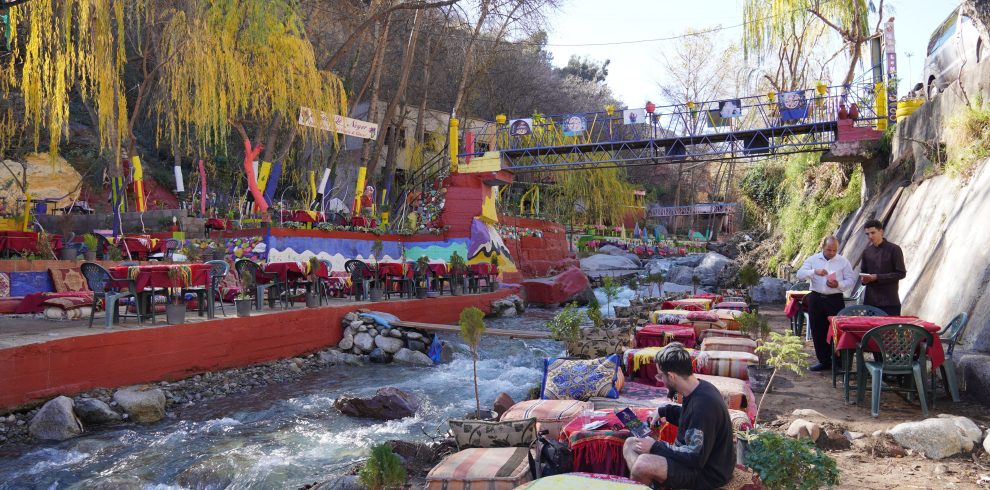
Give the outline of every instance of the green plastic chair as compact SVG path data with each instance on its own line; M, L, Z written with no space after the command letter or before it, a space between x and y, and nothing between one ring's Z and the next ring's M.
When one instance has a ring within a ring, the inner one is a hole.
M888 390L898 390L918 394L923 416L928 417L928 410L926 393L927 359L926 349L934 340L930 332L919 326L910 324L897 323L877 327L866 333L860 342L856 352L858 363L858 380L864 380L857 383L857 403L863 402L865 390L864 375L868 372L872 380L871 416L879 417L880 396L883 388L882 381L884 375L912 375L914 386L907 389L888 387ZM863 351L872 341L877 345L882 355L882 361L865 361Z
M952 362L954 349L957 342L962 336L968 323L968 314L964 312L955 316L938 334L942 342L945 353L945 361L940 367L939 371L945 388L949 393L954 403L960 401L960 397L954 363ZM934 372L931 378L932 403L933 407L937 396L935 382L936 377Z
M846 401L849 402L850 390L850 376L851 368L848 357L840 357L843 367L839 368L834 361L836 352L833 344L833 353L832 374L833 388L837 387L837 379L839 375L843 376L845 396ZM886 312L878 308L867 305L853 305L842 308L835 316L887 316Z

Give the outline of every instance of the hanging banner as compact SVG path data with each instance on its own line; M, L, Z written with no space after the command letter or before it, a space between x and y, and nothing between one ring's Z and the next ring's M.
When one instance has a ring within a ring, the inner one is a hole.
M143 187L143 169L139 157L135 155L131 159L131 163L133 167L133 173L132 175L134 183L135 201L135 210L138 212L145 212L146 208L146 202Z
M346 117L339 115L329 115L324 112L320 111L320 120L316 121L313 110L307 107L301 107L298 120L298 124L310 127L321 129L325 131L334 131L341 134L366 139L374 139L377 137L378 125L370 122ZM333 120L331 124L331 116Z
M894 20L892 16L884 25L883 38L886 67L888 118L891 123L896 122L897 102L897 61L895 40L894 33Z
M808 110L807 102L804 91L795 91L791 92L783 92L779 94L779 100L778 105L781 120L788 121L800 120L807 116Z
M356 184L353 209L354 211L353 215L357 217L360 213L361 207L361 200L363 193L364 185L367 172L367 167L360 167Z
M206 175L205 168L203 160L199 160L198 164L200 176L201 190L201 201L200 199L201 215L202 217L206 217L207 185L206 182Z
M310 209L314 211L325 211L324 204L326 193L327 182L329 181L330 171L329 169L324 169L319 186L314 186L314 198L311 204ZM315 176L315 172L311 172L311 176Z
M177 193L185 192L182 171L180 166L177 165L173 167L176 185L175 189Z
M647 123L646 112L645 108L641 108L637 109L631 109L623 110L623 121L624 125L639 124Z
M583 114L573 114L564 116L563 123L563 132L564 136L582 136L586 128L586 120Z
M281 162L277 162L272 165L264 191L264 196L265 200L269 206L273 204L276 191L278 186L278 182L283 166Z
M525 119L517 119L509 122L509 134L512 136L524 136L532 134L532 118L527 118Z

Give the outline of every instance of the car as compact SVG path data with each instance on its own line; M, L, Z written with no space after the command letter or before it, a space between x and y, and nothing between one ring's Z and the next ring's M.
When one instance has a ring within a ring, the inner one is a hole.
M986 56L985 41L981 37L973 19L963 13L961 7L957 7L939 26L932 34L928 46L923 75L927 97L930 100L958 79L964 66L982 62Z

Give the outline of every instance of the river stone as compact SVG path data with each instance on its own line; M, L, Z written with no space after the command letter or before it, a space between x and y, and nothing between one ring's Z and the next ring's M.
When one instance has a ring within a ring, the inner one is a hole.
M427 347L425 343L419 340L407 340L407 345L408 349L415 351L423 352L427 352Z
M421 352L405 348L401 348L393 357L393 361L409 364L425 366L432 366L433 364L432 360L425 354Z
M440 363L445 364L453 362L455 356L455 352L452 346L448 343L444 341L441 345Z
M361 332L354 336L353 342L355 347L366 353L372 351L374 347L374 342L373 337L369 334L365 332Z
M394 338L402 338L402 332L398 329L391 329L388 331L388 335Z
M353 336L353 335L357 333L357 329L354 328L350 326L346 326L343 331L343 335L347 335L349 334Z
M716 252L710 252L705 254L698 266L694 268L694 275L697 275L701 280L700 284L704 286L720 286L728 284L734 279L739 266L732 260Z
M345 475L323 482L319 483L312 487L310 487L310 490L365 490L366 488L360 481L357 475Z
M821 433L821 429L817 423L812 422L802 419L795 419L790 425L786 431L787 436L798 439L809 439L814 442L817 441Z
M641 267L642 266L642 262L638 255L637 255L633 253L626 253L619 255L628 259L639 267Z
M493 410L497 413L499 417L516 403L511 397L511 396L504 392L501 392L496 398L493 405Z
M351 349L354 345L354 335L346 331L338 345L338 347L343 350L347 350Z
M362 324L361 326L357 327L359 332L366 332L368 331L368 327Z
M149 386L130 386L118 390L113 394L113 399L128 415L130 420L140 423L149 423L161 420L165 414L166 399L163 390Z
M984 450L989 454L990 454L990 429L989 431L988 429L987 434L984 438L983 445Z
M406 334L406 338L408 339L417 340L423 338L423 335L418 332L412 331L407 331Z
M604 245L598 249L598 253L603 254L620 256L625 255L626 251L614 245Z
M121 416L101 400L92 398L84 398L74 403L74 411L84 425L98 425L115 423L121 421Z
M922 453L930 459L942 459L963 452L970 452L973 448L982 438L982 432L973 421L965 417L943 414L936 418L930 418L922 421L901 423L887 431L902 446Z
M403 340L392 337L382 335L375 338L374 342L376 346L380 348L385 352L390 354L394 354L404 347Z
M602 254L597 254L580 260L581 270L590 271L626 270L633 269L639 269L638 265L625 257Z
M73 411L73 400L65 396L59 396L45 403L31 420L28 429L31 435L39 439L60 441L80 435L83 431L83 426Z
M413 396L394 387L379 388L372 398L359 398L346 395L335 400L333 406L346 415L384 420L399 419L414 415L420 405Z
M360 365L362 364L359 356L335 350L329 350L318 353L320 360L324 363L334 365Z
M359 319L359 317L357 313L352 311L353 312L349 312L344 315L344 321L351 322L352 322Z
M384 364L390 362L390 357L385 351L380 348L374 348L369 355L370 362L378 364Z
M355 320L350 322L350 327L356 329L360 329L360 327L364 326L364 322L360 320Z

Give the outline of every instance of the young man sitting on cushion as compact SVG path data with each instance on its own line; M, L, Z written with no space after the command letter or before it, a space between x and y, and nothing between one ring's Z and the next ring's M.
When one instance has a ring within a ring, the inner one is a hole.
M712 384L694 377L690 354L678 343L672 343L656 355L656 363L659 369L658 379L664 382L671 394L677 392L683 395L683 406L668 405L658 408L659 422L665 420L679 427L674 445L648 438L627 438L623 448L623 454L631 473L631 478L647 484L655 482L672 489L712 489L720 487L731 480L735 464L735 455L731 422L727 407L720 393Z

